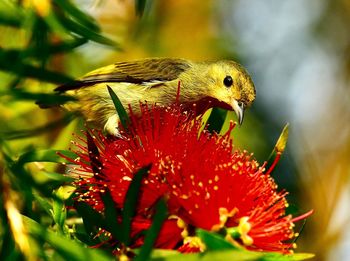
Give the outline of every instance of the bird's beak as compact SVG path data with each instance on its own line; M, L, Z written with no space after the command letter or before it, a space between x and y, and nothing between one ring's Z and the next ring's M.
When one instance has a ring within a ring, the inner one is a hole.
M244 104L242 102L238 102L235 100L233 100L232 104L232 108L236 114L237 116L239 125L241 125L243 121L244 115Z

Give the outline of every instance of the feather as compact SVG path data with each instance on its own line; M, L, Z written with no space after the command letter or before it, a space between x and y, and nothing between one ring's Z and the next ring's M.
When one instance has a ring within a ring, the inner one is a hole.
M64 92L70 90L75 90L81 88L86 87L100 83L121 82L137 84L152 82L158 82L171 81L177 79L181 73L191 67L190 63L187 61L182 59L160 58L152 58L138 61L124 62L119 62L96 70L86 75L79 80L67 83L56 88L55 91L60 92ZM155 84L154 86L159 86L159 84Z

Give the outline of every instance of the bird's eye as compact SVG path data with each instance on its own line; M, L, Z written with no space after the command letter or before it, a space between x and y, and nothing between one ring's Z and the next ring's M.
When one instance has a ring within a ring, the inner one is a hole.
M231 76L226 76L223 81L224 85L227 87L231 87L233 84L233 80Z

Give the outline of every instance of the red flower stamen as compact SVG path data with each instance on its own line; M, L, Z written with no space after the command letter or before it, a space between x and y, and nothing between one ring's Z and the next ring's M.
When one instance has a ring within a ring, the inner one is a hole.
M294 222L306 218L310 213L294 218L285 214L287 204L284 191L278 192L276 183L269 174L277 163L278 159L264 174L265 165L260 166L247 151L234 150L230 135L235 125L231 123L228 131L222 136L211 134L204 129L201 133L201 119L195 118L193 114L184 112L178 103L168 107L141 105L141 117L137 118L131 113L131 123L128 130L121 133L122 138L105 138L102 134L93 132L91 136L98 150L98 155L94 155L93 161L98 160L99 164L93 162L86 143L80 140L76 143L78 158L70 161L78 166L70 171L81 177L75 181L78 195L76 199L85 201L97 210L102 211L104 207L100 195L107 186L117 207L122 209L127 191L134 174L142 167L151 164L151 168L143 181L136 216L132 225L132 233L136 234L148 228L151 223L152 210L155 203L162 197L167 198L169 217L175 217L180 223L170 219L166 221L158 238L156 247L165 248L174 248L180 245L179 251L186 252L200 251L204 249L195 238L193 232L188 231L186 226L214 231L235 229L237 233L233 236L228 233L227 238L235 244L240 244L248 249L289 253L293 246L289 241L294 235L293 228ZM144 240L140 237L133 246L140 246ZM180 222L187 225L181 227Z

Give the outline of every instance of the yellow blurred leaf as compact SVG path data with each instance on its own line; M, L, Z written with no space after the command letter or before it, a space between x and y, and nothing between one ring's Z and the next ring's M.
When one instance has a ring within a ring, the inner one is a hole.
M287 123L283 129L281 134L277 141L276 146L275 144L275 149L277 153L283 153L285 149L288 138L289 130L289 123Z

